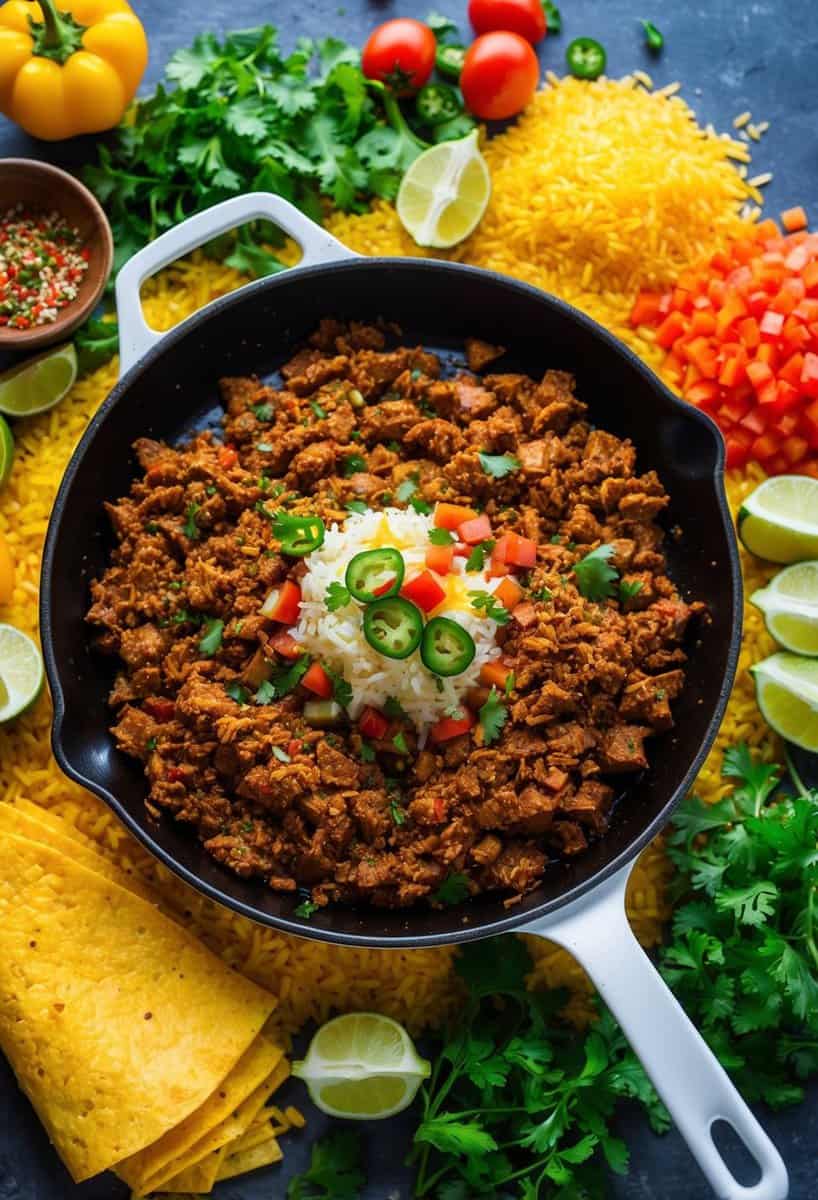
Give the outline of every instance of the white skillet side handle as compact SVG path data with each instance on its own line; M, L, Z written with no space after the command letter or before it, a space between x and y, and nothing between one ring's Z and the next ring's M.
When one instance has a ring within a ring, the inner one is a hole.
M301 266L330 262L357 256L283 198L264 192L244 194L223 202L191 217L151 242L128 261L119 272L116 282L116 301L120 342L120 376L124 375L163 335L147 326L142 314L140 293L143 283L156 272L221 234L256 219L266 219L274 223L298 243L302 251Z
M586 969L632 1045L719 1200L785 1200L788 1194L788 1175L780 1155L633 935L625 911L625 892L630 865L585 896L564 915L558 913L517 931L543 935L567 949ZM711 1127L720 1118L731 1126L759 1165L762 1177L752 1186L742 1185L732 1173L713 1142Z

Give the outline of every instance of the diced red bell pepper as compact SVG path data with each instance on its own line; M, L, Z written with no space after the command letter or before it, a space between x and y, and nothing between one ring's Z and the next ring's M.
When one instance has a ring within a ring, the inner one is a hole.
M726 455L726 467L730 469L743 467L748 460L752 438L738 430L729 432L725 437Z
M760 345L760 332L758 322L754 316L748 316L739 321L736 328L742 343L747 350L753 351Z
M295 624L298 619L302 593L299 585L290 580L285 580L283 584L271 590L262 607L262 614L272 620L289 625Z
M684 398L692 404L698 407L710 407L718 401L720 393L718 384L713 380L704 379L685 389Z
M690 323L691 334L709 336L715 332L716 326L716 318L712 311L702 310L696 310L693 313Z
M434 518L434 523L436 527L454 531L464 522L474 518L478 515L474 509L465 506L442 502L438 502L435 509Z
M799 385L802 392L813 398L818 398L818 354L811 352L807 352L803 358L802 368L799 381Z
M302 740L298 739L293 739L288 742L287 749L287 753L291 759L293 758L303 751L304 745Z
M669 349L675 340L685 332L686 324L684 316L677 312L671 312L659 326L656 331L656 342L665 349Z
M330 699L333 694L333 685L331 680L320 663L316 661L309 666L301 681L305 688L324 699Z
M510 612L522 600L524 593L522 588L512 577L507 577L502 580L493 593L496 599Z
M767 418L763 411L757 407L747 414L740 422L741 427L757 437L764 433L767 427Z
M185 773L183 769L177 766L169 766L166 772L166 776L169 782L181 782L185 777Z
M533 540L511 531L502 536L497 542L492 553L492 558L494 562L527 569L535 567L537 556L537 546Z
M774 417L778 417L793 410L801 404L801 396L798 389L784 379L778 381L776 398L771 410Z
M464 716L458 719L444 717L431 727L429 734L430 739L437 744L449 740L468 732L475 726L477 718L472 709L464 708Z
M790 466L795 464L805 457L809 448L809 444L805 438L794 435L784 439L781 443L780 450Z
M471 546L490 538L492 533L490 519L485 513L462 521L457 528L457 532L459 539Z
M799 205L785 210L781 213L781 219L784 229L790 232L805 229L808 223L806 212L803 207Z
M794 386L798 386L800 382L802 370L804 362L804 356L801 352L796 352L779 368L778 375L779 379L784 380Z
M427 549L425 558L426 566L440 575L446 575L451 571L455 549L455 544L441 545L430 544Z
M808 441L812 450L818 450L818 399L816 399L802 412L802 430Z
M662 294L650 291L641 291L637 296L630 314L630 322L634 327L654 324L656 319L659 315L662 298Z
M142 706L145 711L159 723L165 723L169 721L174 717L175 711L175 702L171 699L160 697L147 697L143 702Z
M381 740L387 733L389 726L389 720L378 710L371 706L365 706L359 718L358 724L360 732L363 736L376 740Z
M484 664L481 668L479 679L481 684L489 688L496 687L499 692L504 692L510 671L510 668L501 661L497 660Z
M438 606L446 597L446 592L430 571L426 570L419 575L405 583L401 589L400 595L415 604L423 611L428 613Z
M746 371L747 376L755 389L758 390L774 378L772 370L768 364L757 360L748 364Z
M763 462L776 454L779 448L779 444L778 440L772 432L766 432L757 437L754 441L751 447L751 455L753 458Z
M219 464L223 469L228 470L234 466L238 461L238 454L235 448L229 445L223 445L219 448L218 455Z
M728 388L735 388L746 377L747 355L743 347L738 347L736 352L726 359L718 375L719 384Z
M271 637L268 642L268 646L279 655L284 658L291 660L297 659L304 651L304 647L292 637L290 633L286 631L280 631Z
M776 341L781 334L784 324L784 314L768 310L762 317L760 323L760 333L763 340Z

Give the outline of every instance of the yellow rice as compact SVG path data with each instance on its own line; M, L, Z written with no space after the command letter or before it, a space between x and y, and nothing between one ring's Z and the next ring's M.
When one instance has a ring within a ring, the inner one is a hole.
M655 367L662 355L647 335L633 331L626 320L638 285L661 285L691 261L719 246L738 229L738 207L753 194L729 160L749 157L739 144L700 129L682 99L645 91L644 79L587 83L569 79L545 88L516 126L485 147L493 178L493 198L481 227L451 257L513 275L565 297L609 327ZM56 810L94 838L113 859L131 865L156 885L163 900L228 961L278 994L277 1019L283 1034L337 1010L378 1009L416 1029L442 1021L458 1004L451 976L453 950L379 951L342 948L293 939L260 927L203 899L165 872L127 834L99 801L62 777L49 749L50 701L45 694L25 716L0 730L0 800L24 796ZM117 376L113 363L78 383L59 408L16 426L17 452L12 476L0 498L0 526L18 566L13 602L0 612L0 618L36 635L40 554L53 497L73 447ZM747 610L739 675L717 746L701 772L697 789L708 801L726 791L719 774L722 746L742 737L770 758L777 749L756 708L748 666L773 649L756 609ZM157 328L167 328L244 281L234 270L197 256L169 270L147 289L146 318ZM633 873L627 905L637 936L647 946L657 943L670 910L664 890L672 871L658 841L645 852ZM330 215L328 225L337 236L362 253L422 254L401 230L391 206L380 202L365 216ZM589 1014L589 985L578 965L554 945L528 938L536 962L533 985L571 987L569 1015L580 1022ZM733 507L762 477L758 468L727 480ZM744 563L749 590L763 582L767 572L753 561Z

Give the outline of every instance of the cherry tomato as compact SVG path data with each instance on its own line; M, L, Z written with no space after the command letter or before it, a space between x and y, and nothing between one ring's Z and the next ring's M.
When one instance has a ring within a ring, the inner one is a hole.
M435 35L428 26L412 18L398 18L383 23L374 30L367 41L362 54L362 70L367 78L383 82L398 96L408 96L427 82L433 70L437 45Z
M482 35L473 42L467 53L460 81L460 85L467 108L478 118L487 120L511 118L523 110L533 97L539 78L539 63L531 45L515 32L497 31Z
M532 44L539 43L546 35L546 17L541 0L470 0L468 7L468 16L474 30L479 35L498 30L514 32Z

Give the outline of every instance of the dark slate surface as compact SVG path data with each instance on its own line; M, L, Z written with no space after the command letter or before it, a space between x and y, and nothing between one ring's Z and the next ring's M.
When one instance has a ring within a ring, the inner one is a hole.
M702 120L727 130L734 116L748 108L756 121L770 120L772 129L755 152L754 171L772 171L775 179L765 192L771 214L794 203L804 203L814 221L818 220L818 6L811 0L797 5L779 0L712 0L708 3L650 6L632 0L561 0L566 32L547 41L542 50L543 64L561 73L566 43L573 37L587 34L605 42L612 76L641 66L660 84L682 79L685 95ZM360 43L373 26L391 15L425 15L428 4L411 0L399 5L386 0L300 0L281 0L269 6L242 0L144 0L137 4L150 36L151 56L146 83L156 82L169 55L199 31L244 27L271 19L281 27L286 46L299 35L335 34ZM73 1187L6 1064L0 1061L0 1200L126 1200L127 1190L110 1175ZM649 1132L636 1111L624 1111L619 1128L633 1149L631 1175L610 1181L610 1196L616 1200L708 1200L710 1191L675 1131L660 1139ZM792 1200L813 1200L818 1194L818 1086L800 1108L779 1114L758 1113L789 1163ZM369 1179L365 1200L410 1200L410 1183L401 1166L411 1121L404 1118L368 1128L366 1138ZM285 1165L215 1189L218 1200L271 1200L284 1195L288 1176L307 1162L309 1139L323 1129L323 1117L310 1111L309 1134L287 1137ZM55 145L34 142L0 118L0 156L42 157L75 169L94 154L91 138ZM651 17L667 37L665 54L657 60L642 46L639 17ZM441 0L434 6L460 20L465 35L464 3ZM300 1102L300 1085L291 1081L285 1095Z

